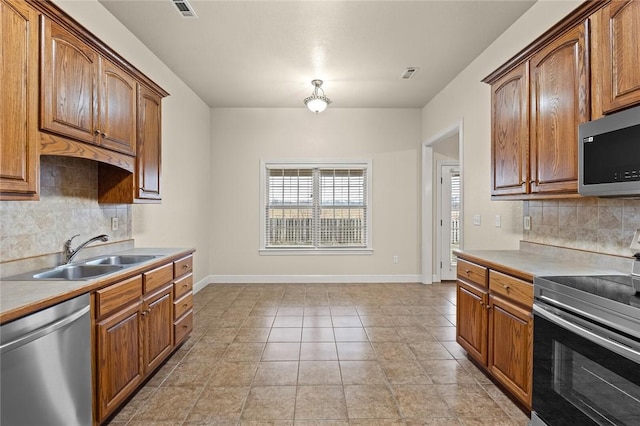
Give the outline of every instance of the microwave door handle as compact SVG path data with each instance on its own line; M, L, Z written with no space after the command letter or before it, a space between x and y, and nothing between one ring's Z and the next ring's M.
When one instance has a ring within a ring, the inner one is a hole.
M592 342L640 364L640 352L615 341L599 335L591 331L546 310L534 303L533 308L534 313L539 315L545 319L586 339ZM534 326L534 334L535 332L535 324Z

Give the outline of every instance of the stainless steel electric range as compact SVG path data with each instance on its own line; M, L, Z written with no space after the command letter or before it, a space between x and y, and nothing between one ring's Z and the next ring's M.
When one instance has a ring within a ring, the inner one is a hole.
M570 425L640 425L640 292L640 276L627 275L535 277L534 282L533 411L531 425L547 425L551 426ZM634 274L640 263L638 259L634 268Z

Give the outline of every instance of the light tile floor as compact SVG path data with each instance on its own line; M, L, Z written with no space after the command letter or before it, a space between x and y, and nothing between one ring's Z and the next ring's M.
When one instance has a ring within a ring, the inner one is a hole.
M466 358L466 354L455 341L455 284L281 284L209 285L194 296L194 331L189 339L112 419L109 425L305 425L526 425L529 419Z

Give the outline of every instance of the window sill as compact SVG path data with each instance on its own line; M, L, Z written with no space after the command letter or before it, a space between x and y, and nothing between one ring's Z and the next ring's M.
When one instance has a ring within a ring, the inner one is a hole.
M259 249L259 255L277 255L275 256L282 255L372 255L374 250L371 248L324 248L320 249L312 248L271 248L267 249Z

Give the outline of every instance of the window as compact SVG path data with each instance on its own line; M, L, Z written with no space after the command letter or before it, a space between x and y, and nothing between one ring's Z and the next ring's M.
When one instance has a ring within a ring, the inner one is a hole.
M266 252L294 250L299 252L342 251L370 250L368 194L370 187L368 178L371 166L369 162L350 163L304 163L262 162L263 190L262 205L264 210L262 225L263 234L261 248Z

